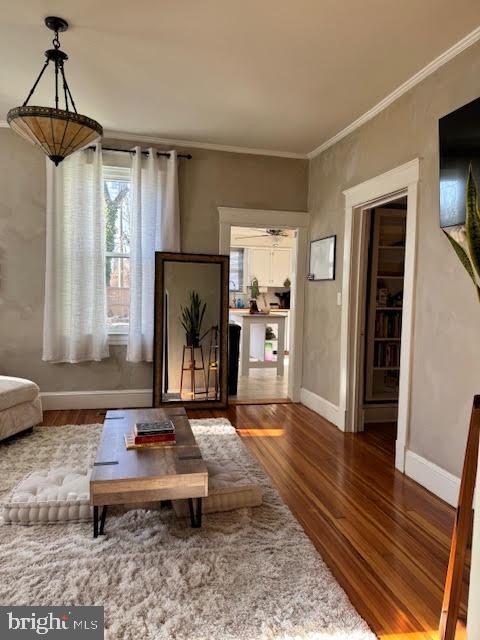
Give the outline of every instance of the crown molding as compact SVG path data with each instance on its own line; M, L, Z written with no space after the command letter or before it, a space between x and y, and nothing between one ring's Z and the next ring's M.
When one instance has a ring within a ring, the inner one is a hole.
M119 131L105 130L103 137L106 139L110 139L149 144L171 145L177 147L193 148L243 154L248 154L308 160L307 154L303 153L297 153L286 151L225 145L178 139L163 138L154 136L148 136L137 134L133 134ZM0 119L0 128L9 128L8 122Z
M377 104L331 138L320 145L310 152L306 154L309 159L314 158L333 145L373 118L408 91L455 57L463 51L480 40L480 27L478 27L451 47L445 51L405 82L398 87Z
M164 138L153 136L138 135L119 131L108 130L104 132L104 137L134 142L154 144L171 145L180 147L204 149L231 153L248 154L298 159L312 159L347 136L361 126L373 118L408 91L462 52L480 40L480 26L445 51L393 91L377 104L335 135L311 151L305 154L276 150L216 144L203 142ZM5 128L9 126L6 121L0 119L0 128Z
M307 154L276 150L225 145L210 143L177 139L164 138L152 136L139 135L117 131L107 130L104 133L104 138L152 144L172 145L178 147L194 148L232 153L248 154L299 159L308 159Z

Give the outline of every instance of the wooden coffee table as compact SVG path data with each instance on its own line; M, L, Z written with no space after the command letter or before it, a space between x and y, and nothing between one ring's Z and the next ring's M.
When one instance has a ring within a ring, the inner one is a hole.
M201 527L202 498L208 496L208 472L184 409L178 407L169 409L111 410L107 412L90 482L90 502L94 508L94 538L103 533L108 505L158 502L165 500L188 499L192 527ZM124 435L132 432L135 423L162 420L170 418L175 425L176 437L176 444L162 448L136 449L127 450L125 446ZM99 522L99 507L102 509Z

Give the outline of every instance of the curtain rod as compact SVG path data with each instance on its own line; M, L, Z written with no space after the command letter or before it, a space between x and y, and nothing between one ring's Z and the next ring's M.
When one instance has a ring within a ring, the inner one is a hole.
M109 151L135 154L136 152L135 150L125 149L110 148L106 147L102 147L102 151ZM180 154L180 153L176 155L179 158L192 159L192 154ZM157 156L171 157L169 152L165 152L157 151ZM142 155L149 155L149 151L141 151ZM87 148L90 150L96 150L96 146L91 146Z

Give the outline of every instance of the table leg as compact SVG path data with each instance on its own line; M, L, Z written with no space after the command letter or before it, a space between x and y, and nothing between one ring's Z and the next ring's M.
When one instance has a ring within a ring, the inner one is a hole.
M106 517L107 511L107 505L104 505L102 511L100 521L99 535L104 535L104 530Z
M96 538L100 535L104 535L104 530L107 511L107 505L103 505L100 517L100 522L99 519L99 507L94 505L93 512L93 537Z
M188 500L189 506L191 525L192 528L200 528L202 523L202 498L195 498L196 505L195 509L194 503L194 499L190 498Z

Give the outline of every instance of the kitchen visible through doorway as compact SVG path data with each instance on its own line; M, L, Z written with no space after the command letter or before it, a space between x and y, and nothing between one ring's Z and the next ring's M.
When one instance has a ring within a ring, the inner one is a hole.
M230 249L229 322L240 328L239 333L238 381L236 394L230 396L232 400L247 401L274 399L283 400L288 399L288 373L290 349L293 343L291 333L292 288L294 281L294 268L296 252L296 231L291 229L272 229L231 226Z

